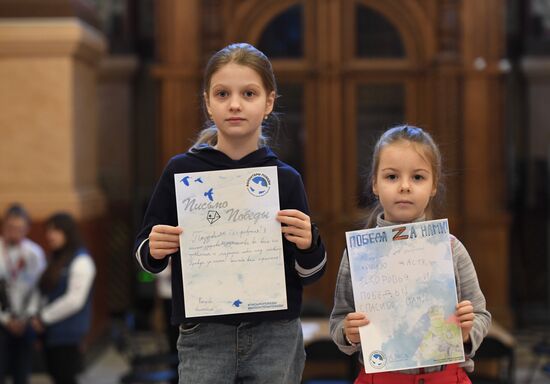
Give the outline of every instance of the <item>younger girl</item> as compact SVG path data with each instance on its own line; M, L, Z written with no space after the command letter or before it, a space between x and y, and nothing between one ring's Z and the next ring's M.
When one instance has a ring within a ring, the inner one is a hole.
M300 312L303 285L315 281L323 274L326 261L325 251L316 229L310 220L306 196L300 175L292 168L279 160L273 152L267 147L261 133L263 123L273 110L277 90L271 64L265 55L249 44L232 44L214 54L207 65L204 77L204 102L212 126L202 131L197 143L187 153L173 157L166 167L151 198L136 244L136 258L147 271L158 273L171 261L172 271L172 323L180 325L178 348L180 362L178 370L180 383L300 383L305 357L301 327L298 317ZM283 224L282 229L288 310L187 318L183 301L181 263L179 249L179 234L187 229L178 227L174 179L174 173L183 173L277 165L281 211L277 219Z
M419 128L410 126L399 126L388 130L379 139L374 149L370 180L372 191L378 200L377 205L370 217L367 228L428 220L433 219L433 203L437 193L442 191L441 178L441 156L436 144L428 133ZM458 366L454 364L384 373L366 374L363 368L354 383L439 383L471 383L464 370L472 372L474 365L472 357L487 333L491 320L490 314L486 309L485 299L480 289L473 264L467 251L458 239L451 237L451 242L458 299L456 314L461 328L466 360ZM330 320L330 330L333 340L345 354L359 353L359 361L363 363L358 328L369 324L368 314L355 311L349 263L346 250L342 259L338 276L333 309Z

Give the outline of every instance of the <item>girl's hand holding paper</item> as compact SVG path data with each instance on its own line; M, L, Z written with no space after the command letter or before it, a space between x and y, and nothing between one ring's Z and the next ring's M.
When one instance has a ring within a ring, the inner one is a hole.
M149 235L149 247L151 256L156 259L163 259L168 255L175 253L179 248L179 235L184 231L179 227L164 225L154 225Z

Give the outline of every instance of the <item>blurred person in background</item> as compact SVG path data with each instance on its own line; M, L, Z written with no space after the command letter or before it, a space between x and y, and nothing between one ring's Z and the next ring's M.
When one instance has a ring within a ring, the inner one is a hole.
M81 370L82 359L81 344L90 327L91 319L91 299L92 287L96 272L95 264L88 252L84 247L75 220L67 213L58 213L49 218L46 223L46 239L51 252L48 265L39 282L40 290L44 298L44 303L37 316L32 319L33 328L43 336L44 354L48 372L56 384L77 384L77 376Z
M11 374L14 384L23 384L28 383L28 378L32 368L32 351L35 334L27 321L38 311L39 295L36 285L45 267L46 262L43 250L40 246L27 238L30 227L30 217L24 208L18 204L14 204L9 207L4 215L2 225L2 235L0 239L0 384L4 384L7 376Z

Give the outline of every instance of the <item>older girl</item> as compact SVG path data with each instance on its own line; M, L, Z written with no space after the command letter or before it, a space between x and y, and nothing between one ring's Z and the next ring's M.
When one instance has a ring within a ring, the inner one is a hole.
M269 120L275 104L277 90L271 64L264 54L249 44L233 44L215 53L207 64L204 79L204 104L209 116L208 127L202 131L197 142L187 153L175 156L167 165L150 201L141 230L136 240L136 258L147 271L158 273L172 260L172 323L181 325L178 346L180 360L179 383L300 383L305 357L301 326L299 320L303 285L316 281L323 274L326 260L324 247L310 218L306 196L301 178L297 171L281 161L265 144L261 128ZM204 171L225 170L261 166L277 166L281 212L277 215L282 227L286 288L288 309L276 311L188 318L184 310L181 265L179 250L179 234L187 229L177 226L174 174Z

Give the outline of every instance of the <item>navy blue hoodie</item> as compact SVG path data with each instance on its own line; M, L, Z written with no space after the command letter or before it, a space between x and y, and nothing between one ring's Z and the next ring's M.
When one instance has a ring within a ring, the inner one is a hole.
M187 152L173 157L165 168L150 200L141 229L136 240L134 254L143 268L152 273L158 273L167 267L170 258L172 262L172 324L180 324L186 322L216 322L232 324L254 321L292 319L299 316L301 306L303 285L317 281L325 271L326 255L324 246L320 238L309 250L301 251L292 243L283 238L287 298L288 310L214 316L186 318L183 298L180 253L178 252L162 260L156 260L149 254L148 237L152 227L158 224L178 226L174 178L174 174L255 167L277 166L278 174L280 209L297 209L309 215L309 210L306 195L301 177L297 171L283 162L267 147L262 147L239 160L233 160L223 153L206 144Z

